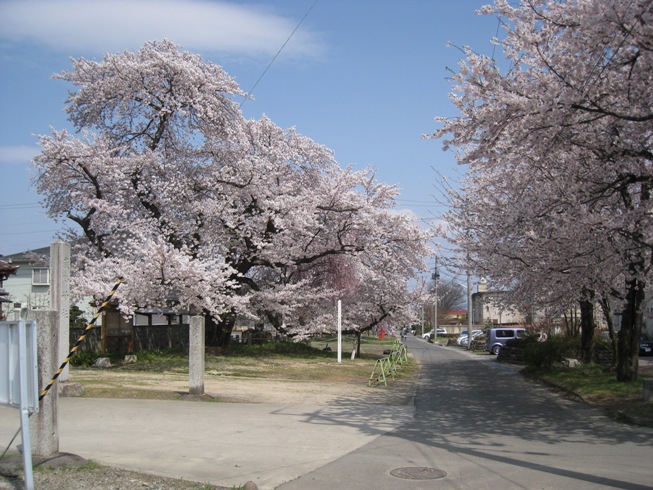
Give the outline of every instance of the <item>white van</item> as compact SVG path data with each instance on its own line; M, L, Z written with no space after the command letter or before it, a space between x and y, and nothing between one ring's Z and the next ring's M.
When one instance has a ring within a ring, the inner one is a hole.
M526 332L525 328L521 327L499 327L497 328L491 328L486 331L486 345L487 351L498 356L500 350L508 340L524 336Z

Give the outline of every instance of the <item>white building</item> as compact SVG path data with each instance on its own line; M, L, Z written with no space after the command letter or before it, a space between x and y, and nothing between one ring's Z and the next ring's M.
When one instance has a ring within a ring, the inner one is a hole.
M18 268L15 275L9 276L4 282L4 289L8 294L7 298L11 301L5 304L4 312L7 314L7 318L11 319L22 311L29 309L35 310L42 309L48 309L50 305L50 271L49 267L50 247L43 247L32 251L22 252L7 256L3 256L2 260L9 262Z
M520 311L515 306L502 302L507 293L504 291L488 291L486 279L482 277L477 286L477 292L472 294L472 321L474 325L489 325L487 324L500 325L523 324L528 320L527 315Z

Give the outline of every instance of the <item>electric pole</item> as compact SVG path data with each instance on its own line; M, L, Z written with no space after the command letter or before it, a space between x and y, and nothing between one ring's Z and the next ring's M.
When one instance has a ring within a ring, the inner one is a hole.
M432 278L434 282L435 299L434 304L434 339L437 339L438 317L438 289L439 275L437 259L437 254L435 257L435 262L434 271L432 275Z

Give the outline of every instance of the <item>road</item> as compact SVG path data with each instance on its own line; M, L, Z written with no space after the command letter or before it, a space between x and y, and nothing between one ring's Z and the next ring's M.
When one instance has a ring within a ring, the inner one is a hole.
M614 488L636 490L653 488L653 430L614 422L586 405L561 399L544 388L526 381L513 369L489 360L487 356L475 356L452 349L430 344L416 337L407 340L409 349L422 365L414 419L345 456L277 488L281 490L388 489L575 489Z

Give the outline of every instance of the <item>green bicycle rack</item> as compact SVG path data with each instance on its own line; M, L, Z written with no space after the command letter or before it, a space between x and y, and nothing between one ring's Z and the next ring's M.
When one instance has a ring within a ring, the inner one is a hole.
M382 382L387 388L387 381L388 375L394 382L395 378L394 375L397 369L397 367L402 365L408 361L408 356L406 346L399 342L394 342L391 353L386 357L377 360L368 382L368 386L372 386L373 381L378 383Z

